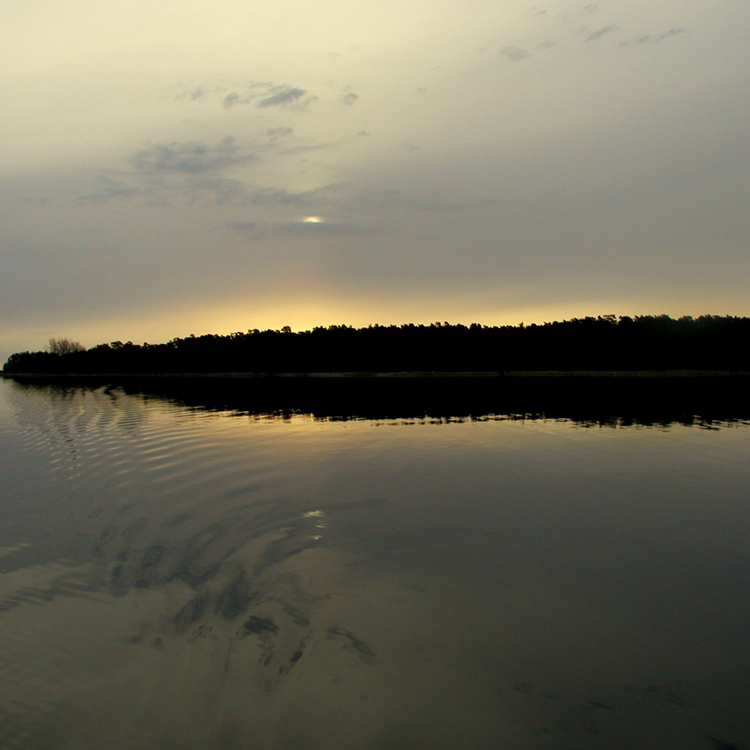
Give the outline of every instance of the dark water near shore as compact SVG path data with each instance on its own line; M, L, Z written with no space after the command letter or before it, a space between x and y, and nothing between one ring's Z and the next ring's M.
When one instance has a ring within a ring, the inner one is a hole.
M364 408L345 384L325 396L249 392L247 385L188 387L47 386L0 382L0 748L50 749L407 749L672 748L682 750L750 748L750 431L740 403L734 412L726 399L691 408L690 393L667 389L658 397L559 393L546 402L536 389L509 405L410 384L411 392L373 394Z

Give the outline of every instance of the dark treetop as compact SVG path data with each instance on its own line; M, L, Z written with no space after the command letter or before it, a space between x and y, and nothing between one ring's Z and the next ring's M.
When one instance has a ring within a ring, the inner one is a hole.
M229 373L436 372L585 371L601 372L654 370L750 371L750 318L726 316L683 317L676 320L665 315L628 317L608 315L524 326L453 325L445 323L374 326L359 329L344 325L294 332L288 326L278 330L252 330L227 334L180 337L163 344L105 343L86 350L13 353L3 368L6 373L92 374L101 373Z

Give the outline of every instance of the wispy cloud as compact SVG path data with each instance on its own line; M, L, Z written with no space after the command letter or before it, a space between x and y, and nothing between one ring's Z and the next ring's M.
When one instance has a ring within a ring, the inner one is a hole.
M184 97L189 99L192 101L198 101L202 99L206 96L206 93L202 87L198 87L189 92L185 92Z
M296 137L293 129L285 125L271 126L265 125L253 136L240 140L230 135L213 142L200 140L159 142L149 142L124 156L125 169L101 171L93 177L90 189L78 192L77 202L114 202L135 200L144 205L172 207L200 205L212 205L282 209L294 208L301 212L313 214L331 209L334 205L350 198L341 183L325 184L306 190L293 190L286 187L282 178L277 184L257 184L258 171L253 165L269 165L275 161L281 169L285 168L288 159L331 148L331 144L310 142ZM286 89L274 93L278 102L299 99L300 92Z
M138 171L153 174L185 173L193 175L218 172L229 167L243 164L254 158L252 154L243 153L236 143L235 138L228 135L213 146L200 142L153 144L136 152L130 160Z
M245 101L241 101L239 93L233 91L227 94L223 99L223 103L226 108L230 108L234 106L239 103L246 103Z
M460 211L469 207L471 202L459 200L455 194L447 196L441 191L434 191L410 190L390 188L382 189L365 189L356 191L349 189L346 204L342 203L349 212L356 213L366 213L376 208L385 209L388 213L395 212L399 213L412 211L423 212L437 212ZM495 204L495 199L489 198L480 202L484 203L488 200Z
M171 205L176 201L190 203L208 202L222 205L246 203L248 198L242 181L226 175L227 170L243 166L256 157L241 146L229 135L213 144L196 141L187 142L151 143L136 151L125 160L132 168L128 171L97 174L92 192L78 196L78 202L100 202L138 198L151 205Z
M306 89L287 87L282 87L279 91L271 95L260 100L257 105L263 108L279 106L284 106L298 102L307 93Z
M228 222L223 226L227 229L239 233L251 239L263 239L267 237L281 235L302 237L309 238L317 236L360 236L376 234L380 232L376 227L348 223L317 220L302 220L290 222L270 222L244 221Z
M637 36L631 40L625 41L620 43L620 46L627 46L651 44L660 42L671 37L678 36L687 33L687 29L680 27L673 27L668 30L654 34L642 34Z
M619 28L615 25L608 25L604 26L593 32L586 38L586 41L594 41L608 34L615 33Z
M288 137L293 135L293 131L292 128L286 127L277 127L275 128L270 128L266 131L266 135L273 140L280 138Z
M90 193L82 194L77 197L77 201L89 203L128 199L135 197L141 193L141 189L128 184L121 176L115 177L109 174L97 174L94 188Z
M530 56L530 53L527 49L519 47L507 46L500 50L499 55L512 62L518 62Z
M321 207L327 205L348 187L342 183L336 183L309 190L295 192L280 188L258 188L248 191L247 197L250 204L257 206L270 206Z
M320 143L321 144L300 145L282 149L278 151L279 154L286 155L291 155L325 150L330 148L330 144Z
M196 102L211 99L218 99L225 109L231 109L238 106L247 105L265 109L274 107L289 108L299 111L304 110L319 99L304 88L285 84L278 84L271 81L256 81L252 80L230 86L217 86L209 87L201 85L177 86L178 92L173 98L177 101Z

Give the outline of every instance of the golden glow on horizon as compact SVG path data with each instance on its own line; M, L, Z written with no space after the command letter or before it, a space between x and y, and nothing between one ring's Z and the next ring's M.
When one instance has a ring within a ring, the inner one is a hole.
M667 314L677 318L682 315L727 314L741 315L745 312L708 297L699 304L687 305L677 297L667 300L623 298L619 299L593 298L569 306L565 300L549 300L546 305L525 305L518 300L508 300L502 305L489 293L465 295L417 296L409 300L364 294L344 295L333 289L320 289L314 292L297 288L288 290L289 296L274 295L229 301L173 304L157 306L134 313L123 312L91 319L68 321L57 329L38 324L15 330L5 330L0 338L0 364L13 352L44 349L50 336L70 337L89 347L114 340L160 343L179 337L208 334L224 335L236 331L279 329L287 325L296 331L341 324L362 327L372 325L430 324L437 321L455 324L513 325L550 322L580 317L609 314L628 315Z
M314 224L323 223L323 218L319 216L307 216L302 219L302 223Z

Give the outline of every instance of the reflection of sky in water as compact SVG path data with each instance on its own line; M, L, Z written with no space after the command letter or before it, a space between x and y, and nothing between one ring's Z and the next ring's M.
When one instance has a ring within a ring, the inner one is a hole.
M0 463L7 479L0 542L0 634L5 642L0 701L9 714L7 747L247 747L331 747L708 748L749 742L746 631L750 615L746 586L750 431L743 425L719 429L584 429L569 422L527 420L395 425L382 422L318 422L302 417L273 421L202 412L105 389L68 392L18 388L4 382L0 389Z

